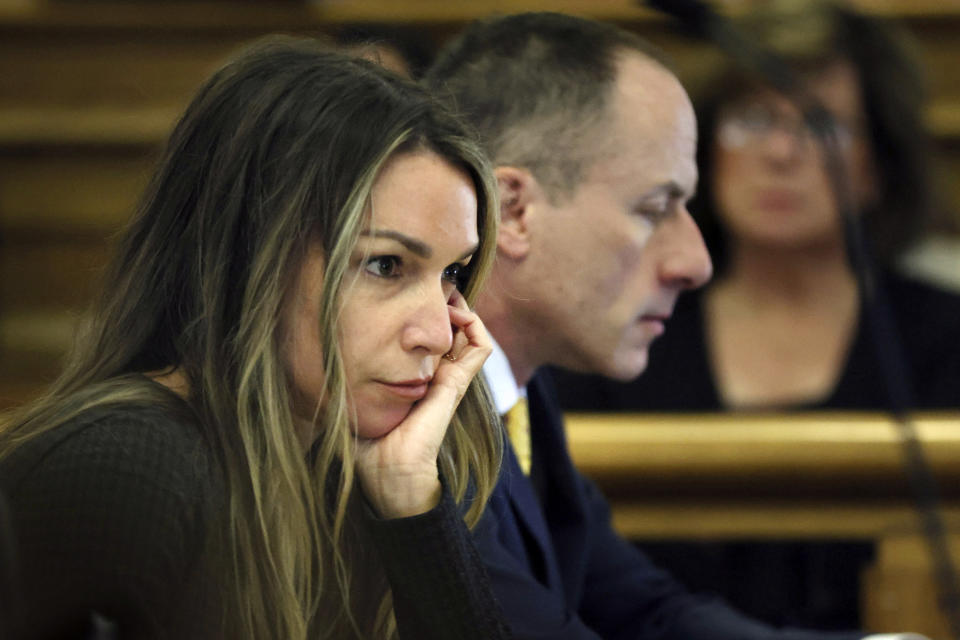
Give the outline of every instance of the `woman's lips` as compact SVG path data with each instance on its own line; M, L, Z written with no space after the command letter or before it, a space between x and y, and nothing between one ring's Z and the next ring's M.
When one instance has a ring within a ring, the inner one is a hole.
M758 208L769 211L782 212L788 212L797 210L802 205L802 198L800 194L791 190L772 189L762 191L758 194L755 201Z
M379 384L393 394L402 398L414 401L422 399L427 393L429 386L429 380L409 380L411 381L394 382L378 381Z

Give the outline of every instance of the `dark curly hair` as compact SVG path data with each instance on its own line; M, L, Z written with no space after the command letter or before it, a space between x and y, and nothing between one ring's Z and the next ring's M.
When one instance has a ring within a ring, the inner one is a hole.
M851 64L859 81L865 117L865 131L877 174L878 196L873 204L860 212L865 231L879 264L889 265L928 228L936 206L930 171L930 140L921 120L926 96L925 82L906 36L890 24L827 1L807 3L773 3L760 11L739 18L739 25L756 40L791 64L802 75L813 74L841 61ZM712 175L715 133L720 112L729 104L764 85L754 78L727 63L695 98L699 122L698 162L703 180ZM726 263L726 243L709 188L702 188L692 207L719 272Z

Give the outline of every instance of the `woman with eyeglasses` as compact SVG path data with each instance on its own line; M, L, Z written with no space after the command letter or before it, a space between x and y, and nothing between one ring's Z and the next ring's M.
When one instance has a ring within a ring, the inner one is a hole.
M692 206L714 260L715 278L703 290L682 296L664 335L653 345L648 370L635 382L623 384L560 374L559 384L568 409L696 411L750 409L883 409L887 395L859 301L855 276L848 261L842 224L824 164L824 152L790 99L732 67L719 72L698 104L700 187ZM759 40L793 64L806 88L834 116L837 143L855 209L881 274L902 342L916 408L960 407L960 297L900 274L897 260L928 227L937 210L930 179L929 143L922 124L923 89L917 69L888 25L843 8L823 3L773 3L765 10L744 18L744 26Z
M888 396L847 256L842 225L824 165L824 153L790 99L730 66L720 71L698 101L700 186L692 207L714 260L715 278L703 290L682 294L664 333L652 347L648 369L634 382L622 383L556 371L559 395L568 410L701 412L736 410L828 409L884 410ZM890 25L827 3L772 2L757 13L745 16L742 27L793 65L806 87L832 114L848 186L887 295L906 360L906 374L917 409L960 408L960 297L901 274L897 260L927 228L935 212L927 138L922 125L923 88L916 68ZM676 575L702 589L717 591L751 614L776 624L846 628L858 625L858 574L873 552L868 545L646 545L644 549Z
M218 71L199 91L171 135L162 161L106 275L102 293L62 375L44 396L5 420L0 435L0 490L9 499L21 595L15 638L204 638L303 640L310 638L508 638L508 634L465 525L475 525L496 480L501 446L485 388L475 376L492 347L483 325L469 307L493 260L497 218L495 182L483 153L460 123L420 87L365 61L325 51L314 42L279 39L257 44Z

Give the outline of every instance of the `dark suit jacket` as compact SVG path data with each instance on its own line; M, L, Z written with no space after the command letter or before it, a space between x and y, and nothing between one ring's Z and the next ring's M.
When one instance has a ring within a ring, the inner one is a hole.
M528 479L522 472L510 447L505 454L501 478L474 536L498 597L518 639L560 639L757 640L851 640L862 637L862 633L832 634L774 629L740 615L721 602L692 595L611 529L608 505L595 486L577 472L569 456L560 412L552 387L543 374L537 374L528 387L534 469Z

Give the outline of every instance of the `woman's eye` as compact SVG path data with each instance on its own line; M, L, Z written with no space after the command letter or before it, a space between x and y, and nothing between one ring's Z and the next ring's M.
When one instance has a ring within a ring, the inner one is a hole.
M364 267L365 271L379 277L395 277L399 275L401 260L396 256L376 256L368 259Z
M448 281L458 284L459 275L462 267L462 265L458 264L451 264L445 268L443 274L443 278Z
M454 263L445 268L443 275L443 279L454 284L458 289L462 289L466 284L469 278L469 266L458 263Z

